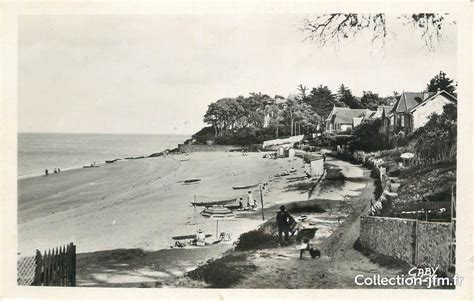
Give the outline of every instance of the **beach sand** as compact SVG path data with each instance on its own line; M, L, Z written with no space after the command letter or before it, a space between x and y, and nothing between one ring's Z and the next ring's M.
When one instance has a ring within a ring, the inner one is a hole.
M306 200L306 192L287 184L287 181L277 179L270 181L270 177L294 166L299 171L295 178L303 176L302 159L264 159L260 153L251 153L243 157L239 153L213 152L211 153L194 153L188 156L181 155L133 160L125 160L110 164L104 164L99 168L78 169L50 175L18 180L18 249L19 257L33 255L36 249L43 250L73 242L77 245L77 252L81 253L122 248L140 248L150 251L168 248L174 243L171 236L194 234L199 227L214 237L216 232L216 221L202 217L199 213L202 208L196 208L196 215L190 203L197 196L196 201L206 201L243 196L246 204L247 190L233 190L231 186L269 182L270 192L266 192L264 196L265 207L281 202L302 200ZM257 214L243 214L234 219L219 222L219 231L230 232L234 241L242 233L257 227L261 220ZM193 178L203 179L200 183L192 185L184 185L182 181ZM259 199L259 192L254 191L254 198ZM187 157L190 161L179 161ZM275 212L267 212L268 216Z

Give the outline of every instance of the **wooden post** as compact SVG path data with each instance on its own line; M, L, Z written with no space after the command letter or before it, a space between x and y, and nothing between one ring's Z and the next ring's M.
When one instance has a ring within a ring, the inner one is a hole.
M76 285L76 246L72 243L70 243L71 247L71 286L75 287Z
M35 275L33 285L36 286L41 286L42 280L42 268L43 264L41 252L38 250L36 250L36 256L35 260L36 264L35 271Z
M262 219L263 221L265 220L264 213L264 209L263 196L262 187L260 184L260 189L261 203L261 207L262 207L261 211L262 215Z
M215 235L217 241L218 237L218 219L216 219L216 237Z

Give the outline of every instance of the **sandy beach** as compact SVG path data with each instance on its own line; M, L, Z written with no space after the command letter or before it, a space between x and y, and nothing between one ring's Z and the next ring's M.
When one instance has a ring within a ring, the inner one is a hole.
M127 286L145 282L168 281L176 279L206 260L217 256L232 248L232 243L243 233L257 228L262 222L261 211L233 211L238 214L235 218L219 222L219 232L225 231L231 233L231 242L199 248L171 249L174 243L173 236L195 234L198 227L211 236L210 241L215 240L216 221L199 215L202 208L190 206L192 201L207 201L243 197L245 204L247 199L247 190L234 190L231 186L269 182L269 191L263 192L265 220L274 218L279 203L308 201L308 192L317 179L307 179L304 172L310 170L309 164L304 164L302 158L265 159L261 153L250 153L246 156L230 152L204 152L182 155L132 160L122 160L112 164L104 164L97 168L77 169L51 175L18 180L18 252L20 257L33 255L36 249L45 250L72 242L76 243L78 256L78 284L84 286ZM324 240L338 225L333 223L346 215L336 204L348 196L358 195L367 184L367 179L359 181L363 175L362 168L334 159L328 159L328 164L335 164L348 177L348 181L336 182L330 181L317 186L310 197L334 203L334 209L329 213L312 216L320 227L314 241ZM274 176L293 167L297 169L297 173L284 177ZM202 179L198 184L186 185L182 181L196 178ZM260 201L260 192L253 187L254 198Z
M190 203L196 194L198 201L205 201L243 196L246 203L247 190L232 190L233 185L244 185L262 182L269 182L270 191L264 194L264 206L268 207L279 202L305 200L307 196L305 191L301 191L281 181L268 181L274 175L294 166L299 172L294 177L303 176L302 159L264 159L260 153L251 153L247 156L242 156L238 153L215 152L211 153L194 153L188 156L178 155L173 156L119 161L113 164L104 164L99 168L80 169L63 172L59 174L18 180L18 251L21 256L33 255L36 249L42 250L72 242L76 244L78 253L125 248L141 248L152 251L170 247L173 243L171 236L193 234L200 227L207 233L215 235L216 221L200 216L198 207L195 213ZM230 232L235 240L241 233L257 227L261 220L257 214L243 214L232 220L221 221L219 231ZM193 178L203 179L200 183L193 185L183 185L182 181ZM189 161L179 161L187 157ZM255 192L253 197L260 199ZM274 215L274 211L266 214Z

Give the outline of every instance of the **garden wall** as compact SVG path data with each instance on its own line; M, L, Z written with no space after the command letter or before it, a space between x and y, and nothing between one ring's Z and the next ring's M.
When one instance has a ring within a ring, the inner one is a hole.
M415 240L415 220L409 220L392 218L367 216L365 217L361 217L360 230L360 239L363 246L368 249L377 253L383 254L410 263L414 263L415 253L415 248L414 244Z
M450 265L450 253L449 244L451 236L451 223L438 223L418 221L418 240L417 244L418 252L417 261L419 266L439 266L440 270L447 271Z
M395 218L370 216L362 216L360 219L360 240L363 247L371 251L398 259L413 265L423 267L439 267L439 271L447 271L450 265L450 256L449 243L451 239L451 230L450 223L424 222L415 220Z

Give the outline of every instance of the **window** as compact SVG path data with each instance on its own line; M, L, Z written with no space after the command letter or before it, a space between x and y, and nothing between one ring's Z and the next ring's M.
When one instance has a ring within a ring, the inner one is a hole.
M403 115L401 115L401 127L404 127L405 125L405 116Z

